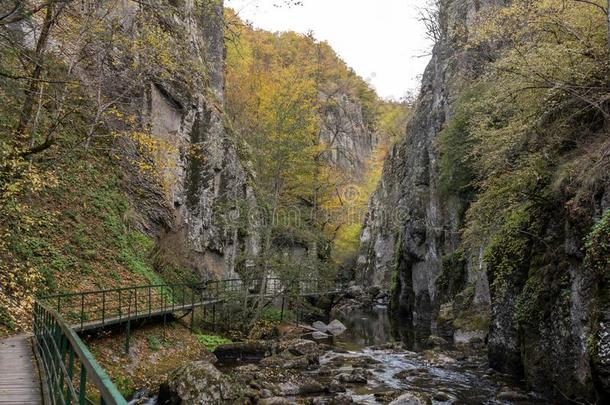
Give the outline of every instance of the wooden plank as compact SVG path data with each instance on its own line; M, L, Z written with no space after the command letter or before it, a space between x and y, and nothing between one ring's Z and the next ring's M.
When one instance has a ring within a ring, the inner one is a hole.
M34 364L33 353L28 336L22 335L0 341L0 405L19 404L38 404L42 403L42 399L38 377L37 369Z

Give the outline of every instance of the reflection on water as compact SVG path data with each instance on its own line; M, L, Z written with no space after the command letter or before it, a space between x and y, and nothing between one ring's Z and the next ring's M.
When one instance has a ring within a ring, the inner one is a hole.
M393 335L388 312L385 307L376 307L373 311L368 311L356 310L338 317L347 327L347 332L334 338L333 344L339 347L349 350L357 350L364 347L383 344L389 342L394 341L396 335Z
M343 349L350 350L357 350L367 347L380 345L391 342L402 342L406 344L409 349L418 351L424 348L422 343L429 336L429 331L424 329L419 329L413 326L410 322L398 320L390 314L386 306L379 305L370 310L354 310L347 314L338 315L338 319L346 325L347 331L343 334L331 339L332 344Z

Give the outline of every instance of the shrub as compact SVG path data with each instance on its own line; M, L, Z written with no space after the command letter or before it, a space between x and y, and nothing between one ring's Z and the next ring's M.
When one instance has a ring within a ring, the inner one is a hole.
M220 345L232 343L232 341L223 337L214 335L197 335L198 341L210 351L214 351Z

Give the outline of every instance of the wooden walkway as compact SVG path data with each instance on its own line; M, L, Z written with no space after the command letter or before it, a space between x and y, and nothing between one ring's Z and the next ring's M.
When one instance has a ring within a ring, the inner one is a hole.
M25 335L21 335L0 341L0 405L35 404L43 404L40 386L39 375L31 344L30 338Z
M221 300L207 300L209 301L197 302L188 304L170 305L164 308L152 309L149 311L134 312L120 316L99 319L82 323L84 324L74 323L70 324L70 326L74 331L79 332L91 331L114 325L130 322L135 322L139 320L150 318L154 318L175 313L175 312L188 311L202 307L210 306L221 303Z

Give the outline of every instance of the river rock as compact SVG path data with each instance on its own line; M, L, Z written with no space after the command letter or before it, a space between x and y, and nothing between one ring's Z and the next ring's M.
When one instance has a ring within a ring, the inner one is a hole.
M224 401L235 401L239 399L245 391L245 387L238 384L228 376L222 373L212 364L200 361L191 363L178 369L172 373L161 387L159 393L158 403L164 405L221 403Z
M272 352L272 348L270 343L262 341L251 341L247 342L241 342L221 345L216 348L213 353L222 362L247 361L257 361L265 357L270 356Z
M326 391L326 387L325 387L320 383L311 378L303 377L297 381L287 382L278 384L282 395L288 396L307 395L316 394L321 393Z
M455 359L443 353L437 351L431 350L427 350L423 352L422 351L421 356L424 360L428 361L437 365L453 364L457 363Z
M376 401L378 402L385 403L389 403L395 399L400 395L400 393L393 390L390 391L378 392L377 391L374 395Z
M362 297L365 293L363 287L362 287L358 285L353 285L348 288L348 289L346 293L346 297L352 299L357 299Z
M350 395L346 394L342 394L330 400L329 405L346 405L354 403L353 399Z
M444 346L448 344L446 340L441 337L433 335L430 335L427 340L427 345L430 346Z
M316 340L322 340L330 338L330 335L327 334L319 331L314 331L316 332L312 332L312 338Z
M356 358L352 361L352 365L355 367L367 368L371 368L372 365L380 364L381 362L369 356L361 356Z
M279 342L274 348L277 354L286 351L287 351L296 356L305 356L303 355L320 356L322 351L319 345L315 342L310 340L302 339L293 339Z
M363 370L359 369L355 369L350 372L340 373L335 377L336 381L343 383L356 384L366 384L368 380L366 374Z
M445 402L452 400L453 397L447 393L443 391L437 391L432 395L432 399L436 401Z
M268 398L264 398L258 401L258 405L289 405L296 404L296 402L283 397L272 397Z
M519 402L523 402L528 400L528 396L524 393L520 392L516 390L513 390L507 387L503 387L497 396L497 399L503 401Z
M319 321L315 321L314 323L313 321L312 327L316 329L321 332L326 332L327 330L327 325L323 322Z
M341 393L346 392L346 389L344 385L338 381L334 380L329 384L328 391L331 393Z
M287 351L282 352L282 353L265 358L260 361L260 365L264 367L274 368L293 369L306 369L312 365L317 365L318 363L317 357L311 356L297 356Z
M260 371L259 367L253 364L249 364L241 366L235 368L233 374L236 380L242 383L247 384L256 379L257 376Z
M425 394L419 393L413 393L409 392L401 395L390 403L389 405L430 405L431 401Z
M266 388L264 388L260 390L260 397L263 398L272 398L273 396L273 392L270 390Z
M397 379L405 379L410 377L428 373L428 369L421 367L423 368L415 368L401 371L395 374L394 375L393 377Z
M333 398L318 397L311 400L311 405L346 405L354 403L352 397L346 394L342 394Z
M340 322L341 321L335 319L327 325L327 331L333 335L336 336L341 334L345 332L347 329L344 324Z

